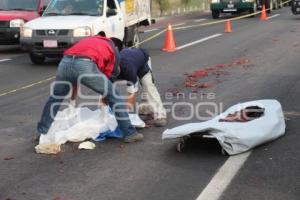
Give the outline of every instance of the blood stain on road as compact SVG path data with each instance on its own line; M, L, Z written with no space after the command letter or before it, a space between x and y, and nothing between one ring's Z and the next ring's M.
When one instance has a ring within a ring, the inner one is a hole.
M15 158L11 156L8 157L6 157L2 160L10 161L8 160L13 160Z
M251 67L249 59L243 58L239 58L228 64L216 64L216 65L204 68L205 69L196 70L190 73L185 73L185 78L183 86L180 88L173 88L168 90L168 92L172 93L173 96L175 96L185 89L185 88L191 90L192 93L197 93L201 89L207 89L212 88L216 85L224 82L223 81L219 79L224 76L230 75L230 72L224 70L235 67L240 67L245 70L248 70L249 67Z

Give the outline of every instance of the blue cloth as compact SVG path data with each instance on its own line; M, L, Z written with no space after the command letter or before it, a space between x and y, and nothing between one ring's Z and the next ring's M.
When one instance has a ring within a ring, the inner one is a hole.
M123 134L119 127L116 127L116 129L112 131L110 130L103 133L100 133L98 137L95 139L93 140L96 141L103 141L109 138L122 138L123 136ZM110 107L109 109L109 113L112 114L112 111Z
M123 136L122 132L118 126L114 131L107 131L103 133L102 133L95 139L93 140L96 141L103 141L109 138L122 138Z
M100 72L97 67L95 63L89 60L85 59L70 57L64 57L61 61L58 68L56 79L55 85L50 97L44 107L42 115L37 127L38 134L46 134L51 126L58 111L61 103L71 90L70 85L76 85L79 77L85 75L81 80L81 84L104 96L108 102L109 106L112 108L118 122L119 127L124 134L124 137L135 133L136 130L130 121L128 113L125 111L126 107L124 102L119 96L117 91L112 91L115 89L112 85L111 81L108 80L105 75ZM92 75L94 76L87 76Z
M136 48L133 48L129 49L123 49L120 53L120 70L121 68L120 74L118 78L122 80L125 80L133 84L137 83L137 78L142 79L144 75L148 73L150 70L149 65L148 67L147 63L149 59L149 55L147 51L143 49Z

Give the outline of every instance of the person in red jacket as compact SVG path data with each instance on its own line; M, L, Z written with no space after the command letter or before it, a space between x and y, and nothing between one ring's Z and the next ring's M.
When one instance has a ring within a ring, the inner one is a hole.
M42 116L37 127L38 134L46 134L48 131L56 115L63 100L69 95L72 88L70 87L80 84L84 85L103 96L115 114L119 127L123 133L124 137L124 142L134 142L143 140L143 135L136 132L136 130L131 123L126 108L125 102L119 97L118 93L114 88L111 81L114 81L118 76L120 71L119 66L119 55L118 51L111 40L105 37L97 36L86 38L81 40L76 44L64 52L64 56L59 65L53 90L43 110Z

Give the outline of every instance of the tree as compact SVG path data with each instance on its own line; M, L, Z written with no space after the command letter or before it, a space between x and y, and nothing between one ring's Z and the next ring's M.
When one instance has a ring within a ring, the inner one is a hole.
M159 5L160 13L161 13L169 8L169 1L167 0L156 0L157 4Z
M185 6L189 4L191 1L192 0L181 0L181 1Z

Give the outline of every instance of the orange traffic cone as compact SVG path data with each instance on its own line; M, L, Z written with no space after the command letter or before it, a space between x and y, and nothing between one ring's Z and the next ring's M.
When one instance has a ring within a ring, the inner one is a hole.
M267 19L267 15L265 5L263 5L260 19L262 21L266 21Z
M231 21L229 20L226 21L225 29L225 33L231 33L232 32L231 25Z
M171 24L169 24L167 30L166 35L165 46L162 50L166 52L172 52L176 51L176 46L173 32Z

